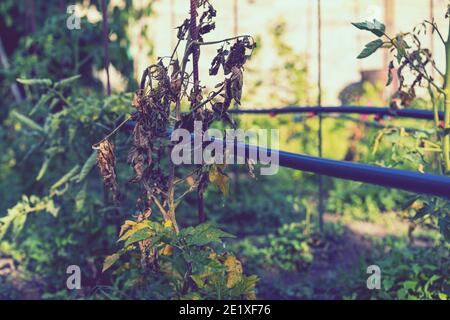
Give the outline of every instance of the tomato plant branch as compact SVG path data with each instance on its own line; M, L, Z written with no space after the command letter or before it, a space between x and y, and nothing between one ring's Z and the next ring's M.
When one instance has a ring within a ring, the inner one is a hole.
M436 32L438 35L443 44L446 45L446 42L443 37L440 31L435 22L427 21L429 20L424 20L424 23L428 24L432 27L432 31L436 31Z

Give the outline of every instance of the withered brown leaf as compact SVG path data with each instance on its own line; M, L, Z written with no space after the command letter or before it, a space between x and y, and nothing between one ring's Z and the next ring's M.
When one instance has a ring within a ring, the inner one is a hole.
M242 96L243 77L243 73L241 69L235 66L234 65L232 69L231 84L231 88L232 96L236 104L240 105L241 96Z
M114 153L114 146L107 140L103 140L99 145L98 149L97 158L97 165L99 166L100 172L103 178L106 189L107 188L111 191L112 195L114 201L117 201L119 197L119 191L117 182L117 178L115 170L115 163L116 161Z

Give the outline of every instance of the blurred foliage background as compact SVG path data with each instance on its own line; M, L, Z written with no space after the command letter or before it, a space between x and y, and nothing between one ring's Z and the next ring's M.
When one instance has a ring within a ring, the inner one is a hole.
M119 206L114 204L103 189L91 145L113 129L131 110L131 92L137 88L135 64L130 49L129 25L153 14L151 5L136 8L131 0L123 1L120 7L111 2L109 7L110 29L109 55L117 76L125 85L110 96L105 95L102 80L103 58L101 18L94 23L83 16L80 30L69 30L64 26L67 18L66 1L23 1L3 0L0 5L0 39L9 63L0 68L0 251L0 299L36 298L53 299L64 298L104 299L155 298L148 292L127 287L128 275L114 276L112 272L101 273L102 259L116 249L115 241L122 221L136 213L132 187L121 188L125 196ZM239 237L225 244L235 250L248 271L259 275L258 297L284 299L324 298L329 299L448 299L450 292L448 246L431 215L420 221L412 219L424 204L403 208L413 195L401 191L324 177L326 200L326 225L323 233L317 230L317 177L308 173L281 168L277 175L249 178L244 168L237 167L230 176L229 196L225 198L213 185L207 188L205 198L208 218L219 223L224 230ZM410 120L378 119L354 116L343 117L331 116L323 119L324 157L429 172L436 170L432 157L419 149L419 138L433 128L431 123ZM304 56L294 51L284 39L285 27L283 21L277 21L264 31L270 33L280 61L265 78L275 79L268 86L261 81L245 81L243 108L261 88L271 93L267 106L304 105L316 100L307 77L309 70ZM236 117L241 128L280 128L280 150L316 155L318 122L314 115L241 115ZM347 103L384 105L388 103L379 95L384 84L365 82L360 85ZM124 132L115 136L119 181L124 184L133 174L126 164L125 152L120 152L129 138ZM83 269L83 291L66 290L66 267L74 263ZM196 223L196 199L190 195L178 208L179 221L186 226ZM368 290L366 268L370 264L380 265L383 271L382 290ZM379 139L380 131L385 124L418 129L414 132L393 130ZM82 5L100 12L100 1L84 1ZM448 210L448 204L435 199L420 200ZM411 107L429 109L427 101L418 98ZM250 63L247 73L258 74L258 65ZM151 49L152 39L145 38L142 30L142 39ZM13 95L12 85L19 90L20 99ZM270 44L259 41L255 34L259 48ZM16 79L47 79L28 82ZM375 152L374 143L379 140Z

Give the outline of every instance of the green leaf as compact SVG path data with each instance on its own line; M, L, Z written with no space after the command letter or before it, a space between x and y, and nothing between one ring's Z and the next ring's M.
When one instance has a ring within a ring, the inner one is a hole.
M45 104L53 97L53 93L51 92L50 92L41 96L41 97L39 100L35 105L30 111L28 114L30 116L32 116L41 106Z
M49 213L54 217L56 218L58 215L60 208L55 206L54 202L53 200L49 200L46 204L46 206L45 210Z
M404 288L402 288L398 290L397 293L397 298L402 300L406 298L407 292Z
M350 23L357 28L361 30L369 30L367 25L367 21L365 22L361 22L353 23L354 22Z
M242 277L238 283L230 290L230 295L233 296L238 296L248 294L254 291L254 290L259 279L256 275L252 275L247 277L246 276L242 276Z
M37 85L50 86L52 85L52 81L49 79L25 79L17 78L19 79L15 79L20 83L26 85Z
M31 129L41 132L45 132L44 131L43 127L38 124L31 119L24 115L14 110L12 112L11 110L11 115L15 118L20 122L25 125Z
M379 37L383 36L383 35L385 31L385 25L375 19L374 19L372 23L368 21L356 23L352 23L352 25L361 30L364 30L372 32L374 34Z
M386 28L384 24L379 21L375 19L373 20L374 28L370 31L376 35L380 37L383 36L384 33Z
M420 199L421 195L415 195L406 200L406 201L401 207L403 211L409 209L414 203L415 202L419 199Z
M200 294L196 292L191 292L187 294L180 297L180 300L191 300L189 301L196 300L202 300L202 298Z
M357 57L359 59L365 58L371 55L372 54L379 48L383 45L383 41L379 39L372 41L365 45L365 47L362 51Z
M441 234L442 234L447 242L450 242L450 219L449 217L445 217L443 218L439 218L438 223Z
M182 230L186 232L182 233L188 238L186 240L188 245L192 245L201 246L214 242L221 242L221 238L229 237L234 238L235 236L212 226L210 223L204 223L192 228L192 227Z
M38 174L36 178L36 181L40 181L46 172L47 170L51 159L49 158L45 158L44 162L43 162Z
M440 300L448 300L448 295L444 293L438 293L438 296Z
M153 231L155 230L154 224L149 221L144 221L137 223L132 222L134 221L126 221L124 225L122 225L120 233L120 238L116 241L119 242L124 241L128 239L134 234L140 230L143 229L147 229Z
M194 281L198 288L202 289L205 285L204 281L202 279L202 275L191 275L192 280Z
M388 278L389 279L384 279L383 282L383 288L387 291L389 291L392 287L394 285L394 281L392 279Z
M417 281L412 281L408 280L408 281L403 282L403 288L405 288L407 290L411 290L415 289L417 285Z
M26 212L22 212L21 214L16 217L13 221L12 226L12 231L13 237L17 237L23 228L27 219L27 214Z
M393 41L397 50L397 54L396 56L398 64L400 64L404 56L405 58L407 54L406 51L406 50L411 48L408 44L404 39L402 35L396 35L398 36L394 38Z
M436 275L431 276L431 277L426 283L424 287L424 292L427 293L429 292L429 289L430 285L431 285L437 280L441 278L441 277L435 274Z
M45 150L45 159L36 178L36 181L40 181L47 171L49 166L50 162L55 155L64 151L64 148L59 146L55 146L49 148Z
M81 75L75 75L61 80L55 83L55 88L58 88L63 87L81 78Z
M141 229L132 234L126 241L124 245L124 247L126 247L134 243L145 240L151 238L154 234L154 232L149 228L144 228L142 229Z
M417 211L415 215L412 219L414 221L422 218L426 215L430 213L430 210L429 206L426 205L424 206L418 210Z
M89 157L84 164L81 170L77 180L77 183L79 183L85 179L93 167L95 166L97 158L97 151L94 151Z
M59 187L67 183L73 177L77 174L80 167L79 165L75 165L71 170L62 177L55 183L51 186L50 190L51 192L58 188Z
M81 212L83 209L85 205L85 201L87 196L87 185L85 182L82 187L75 197L75 208L76 212Z

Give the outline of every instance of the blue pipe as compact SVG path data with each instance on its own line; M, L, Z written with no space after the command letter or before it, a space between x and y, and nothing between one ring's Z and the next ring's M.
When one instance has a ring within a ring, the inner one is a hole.
M279 165L283 167L349 180L373 184L391 188L395 188L417 193L421 193L450 198L450 177L431 174L424 174L407 170L380 167L372 165L342 161L316 157L276 150L266 149L261 147L240 143L236 143L236 149L244 149L247 155L252 154L249 150L256 151L260 150L263 154L267 152L269 155L274 152L279 152ZM252 159L256 161L259 159Z
M434 119L434 115L432 111L420 109L401 109L394 112L388 108L384 107L356 106L330 106L326 107L306 106L286 106L288 107L264 109L230 109L228 113L241 114L276 114L299 113L338 113L373 114L381 116L388 116L421 119L432 120ZM444 116L444 112L439 112L439 119L443 120Z

